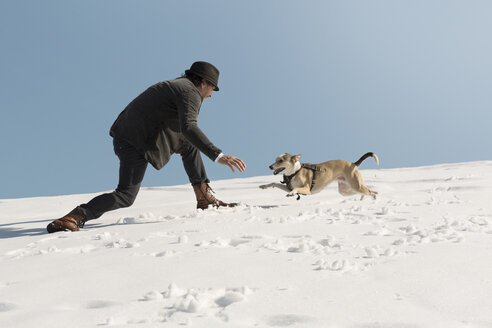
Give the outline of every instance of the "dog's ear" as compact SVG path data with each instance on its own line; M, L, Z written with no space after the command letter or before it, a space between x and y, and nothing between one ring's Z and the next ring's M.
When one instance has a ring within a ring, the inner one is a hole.
M299 161L299 160L302 156L303 155L299 154L294 156L291 158L295 161Z

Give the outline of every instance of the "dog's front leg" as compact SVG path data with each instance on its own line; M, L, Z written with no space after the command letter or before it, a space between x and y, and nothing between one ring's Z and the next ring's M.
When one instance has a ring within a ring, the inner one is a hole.
M287 197L291 197L296 195L299 194L306 195L310 195L311 193L310 188L308 187L303 187L299 188L295 188L286 195Z
M262 185L258 186L262 189L273 188L278 188L287 192L290 191L287 187L288 186L278 183L269 183L271 184Z

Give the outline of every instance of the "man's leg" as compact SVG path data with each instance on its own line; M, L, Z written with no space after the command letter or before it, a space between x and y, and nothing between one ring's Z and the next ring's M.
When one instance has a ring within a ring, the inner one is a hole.
M77 231L84 226L86 221L98 218L105 212L132 205L140 188L147 166L147 162L143 156L132 146L123 140L115 138L113 142L115 153L120 159L119 182L117 189L114 192L101 195L94 198L86 204L82 204L63 217L52 222L47 227L47 231L51 233L59 231Z
M181 155L184 167L189 179L189 180L193 187L197 201L197 208L204 209L208 208L211 205L216 207L225 206L232 207L237 205L237 203L226 203L217 199L212 195L210 186L207 184L210 182L207 176L204 164L202 160L200 151L188 142L185 142L177 152Z
M148 163L142 154L138 152L135 148L125 141L117 138L113 140L114 146L114 150L120 161L119 178L119 182L116 190L110 193L103 194L94 198L86 204L82 204L75 209L86 217L86 221L98 218L106 212L120 208L127 207L132 205L139 191Z
M194 186L209 182L206 172L205 167L203 163L200 151L196 147L192 145L188 142L186 142L179 148L178 152L181 156L184 167L189 179L190 183Z

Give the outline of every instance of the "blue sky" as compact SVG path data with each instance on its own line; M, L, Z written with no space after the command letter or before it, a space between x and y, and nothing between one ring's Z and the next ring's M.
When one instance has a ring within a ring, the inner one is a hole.
M380 168L394 168L492 159L490 128L492 120L492 38L491 1L364 1L230 1L226 0L194 1L49 1L21 1L7 0L0 3L0 105L2 116L0 123L0 198L11 198L99 192L113 189L117 185L118 163L108 131L115 118L131 100L153 83L178 77L196 60L210 61L220 69L220 91L202 104L199 125L211 140L226 153L242 158L248 166L244 173L231 173L228 168L204 159L210 180L258 176L271 174L267 167L281 152L301 153L304 161L314 163L338 158L355 161L368 150L377 153L381 162ZM149 166L143 186L156 186L188 183L180 158L176 156L159 172ZM370 160L362 168L377 168Z

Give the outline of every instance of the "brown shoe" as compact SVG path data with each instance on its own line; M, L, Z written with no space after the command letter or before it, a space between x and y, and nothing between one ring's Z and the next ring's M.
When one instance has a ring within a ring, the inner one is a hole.
M193 187L197 201L197 209L207 209L209 205L216 207L234 207L238 205L238 203L226 203L219 200L215 198L212 194L213 191L207 183L203 183L200 185L193 186Z
M50 223L47 227L47 231L50 233L61 231L77 231L84 226L86 221L85 216L74 209L69 213L61 218L54 221Z

